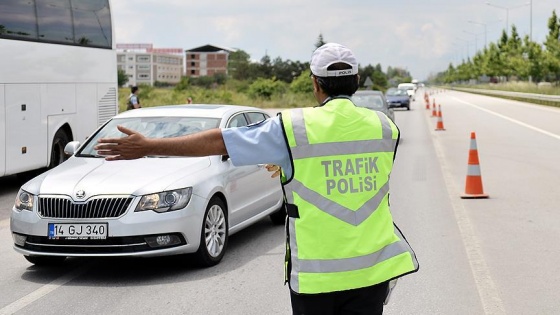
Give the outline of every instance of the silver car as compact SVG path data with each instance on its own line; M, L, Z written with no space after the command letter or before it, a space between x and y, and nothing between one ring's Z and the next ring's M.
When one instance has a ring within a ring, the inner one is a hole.
M389 108L385 95L381 91L375 90L360 90L355 92L355 94L351 98L353 102L356 106L368 108L377 111L383 112L387 116L394 122L395 120L393 108Z
M220 262L226 250L229 236L267 216L276 224L283 224L285 216L282 189L278 178L272 178L263 165L235 167L227 156L189 157L148 156L137 160L121 161L105 161L93 148L99 138L125 136L115 128L118 124L136 130L148 137L169 137L189 134L206 129L243 126L261 121L269 117L265 111L251 107L224 105L177 105L131 110L118 115L101 127L81 146L76 142L70 142L65 149L72 156L64 163L24 184L18 192L11 215L10 225L16 250L30 262L38 265L61 263L66 257L119 256L158 256L195 253L187 256L196 259L202 266L211 266Z

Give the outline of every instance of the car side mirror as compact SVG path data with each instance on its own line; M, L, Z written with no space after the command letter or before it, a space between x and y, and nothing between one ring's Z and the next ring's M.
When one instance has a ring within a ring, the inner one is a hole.
M80 142L78 141L72 141L68 143L67 143L65 147L64 148L64 153L69 156L72 156L78 149L80 145Z

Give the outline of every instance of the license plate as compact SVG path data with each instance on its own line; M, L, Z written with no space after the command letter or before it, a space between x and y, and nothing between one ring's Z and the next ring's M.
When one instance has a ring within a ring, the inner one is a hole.
M82 223L78 224L70 223L49 223L48 228L48 238L51 239L106 239L108 234L108 223Z

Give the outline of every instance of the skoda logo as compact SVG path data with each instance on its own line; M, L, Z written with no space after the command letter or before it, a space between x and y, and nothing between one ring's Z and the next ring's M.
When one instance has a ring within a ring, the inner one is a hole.
M85 191L83 190L78 190L76 193L76 197L80 199L83 199L85 196Z

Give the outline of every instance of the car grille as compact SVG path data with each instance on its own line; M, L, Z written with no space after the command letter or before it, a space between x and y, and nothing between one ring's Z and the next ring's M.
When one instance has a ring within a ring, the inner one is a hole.
M40 216L44 218L115 218L124 214L130 205L133 199L132 197L93 198L83 202L73 202L70 198L58 197L39 197L38 210Z

